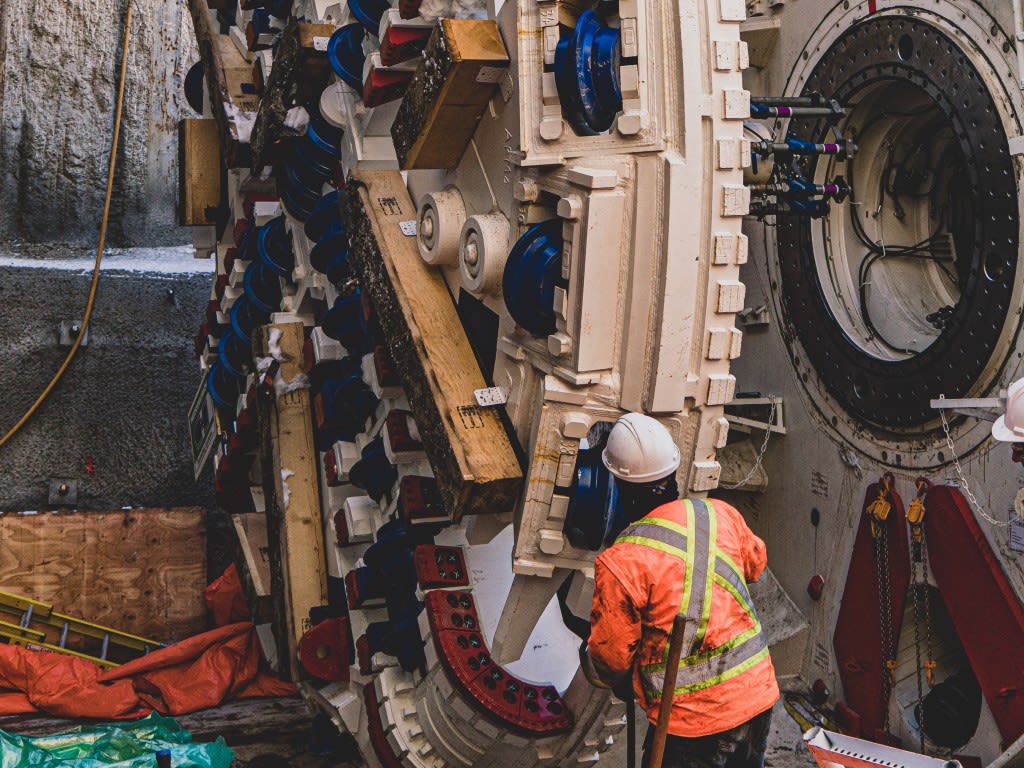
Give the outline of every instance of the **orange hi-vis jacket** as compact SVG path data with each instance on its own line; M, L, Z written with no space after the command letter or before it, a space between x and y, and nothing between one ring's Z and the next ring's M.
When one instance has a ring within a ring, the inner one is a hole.
M683 654L676 676L668 733L692 738L730 730L773 706L780 696L765 637L745 584L758 580L767 562L765 543L751 532L736 509L720 500L681 500L662 505L622 532L615 542L595 561L595 586L588 651L596 665L618 676L633 671L636 694L654 724L665 681L669 638L676 615L685 616Z

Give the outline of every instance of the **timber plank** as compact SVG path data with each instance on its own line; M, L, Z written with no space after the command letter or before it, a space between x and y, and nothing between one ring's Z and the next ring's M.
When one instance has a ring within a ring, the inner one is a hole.
M399 171L354 171L347 187L350 262L356 266L363 289L368 292L402 381L447 509L457 522L463 515L511 510L517 500L523 474L498 411L477 407L473 391L486 386L442 274L421 261L415 237L404 235L399 222L415 219L416 211Z
M248 143L240 142L232 127L232 121L226 110L226 104L243 113L255 113L258 107L258 98L253 94L247 94L245 86L252 83L251 65L244 59L228 36L219 34L214 28L206 0L187 0L199 50L204 69L211 109L220 131L222 154L228 167L242 167L248 165L251 152Z
M137 635L163 641L178 640L206 629L206 608L202 593L206 583L205 510L198 508L134 509L111 512L48 512L30 515L0 514L0 589L52 604L57 611Z
M326 56L326 44L321 51L316 48L316 39L328 40L336 28L330 24L299 23L292 20L284 30L275 50L273 66L258 111L252 134L252 171L257 174L265 165L270 165L272 148L278 139L302 135L304 130L289 129L283 124L288 111L293 106L317 102L331 71Z
M229 538L229 546L232 558L237 568L248 607L256 624L273 624L276 615L274 597L271 593L272 577L270 559L270 546L268 532L268 520L264 511L232 515L232 527L235 535Z
M391 128L396 152L402 169L453 169L457 167L495 90L511 63L497 24L493 20L441 19L434 29L424 50L423 59L413 76Z
M218 127L215 120L205 119L186 119L179 122L180 174L179 198L181 202L180 224L184 226L203 226L215 222L207 220L207 209L217 209L222 199L220 145Z
M298 662L297 648L302 636L310 627L309 609L327 603L327 580L319 492L319 455L314 445L311 403L308 386L277 394L269 406L266 420L270 449L269 464L271 471L264 474L268 539L270 547L271 593L275 607L274 629L281 656L286 659L279 672L293 681L304 677ZM280 362L279 381L290 382L305 374L302 367L304 336L301 322L262 326L253 339L260 357L273 356Z
M267 524L265 514L258 513L232 514L232 520L239 542L244 560L255 595L259 597L269 596L270 568L268 550Z

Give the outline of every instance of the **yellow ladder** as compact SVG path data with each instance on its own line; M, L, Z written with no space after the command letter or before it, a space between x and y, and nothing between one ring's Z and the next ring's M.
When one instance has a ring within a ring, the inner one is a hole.
M110 660L108 656L112 648L121 649L123 655L135 657L147 654L165 644L56 612L50 604L0 590L0 611L18 616L17 623L0 620L0 639L13 644L45 649L85 659L108 668L119 666L120 662ZM68 641L75 636L99 642L98 654L94 655L68 647ZM47 642L47 632L38 625L59 629L60 635L56 642Z

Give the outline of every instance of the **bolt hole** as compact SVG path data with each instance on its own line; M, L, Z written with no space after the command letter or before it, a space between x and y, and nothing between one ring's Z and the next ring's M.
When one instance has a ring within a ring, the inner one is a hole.
M1006 269L1006 260L993 251L986 254L983 267L985 276L989 281L995 281L1002 278Z
M855 376L853 384L854 394L858 399L863 399L870 396L870 389L867 378L862 374Z
M905 62L909 60L913 54L914 50L914 43L912 39L909 35L904 34L900 38L897 45L897 54L900 60Z

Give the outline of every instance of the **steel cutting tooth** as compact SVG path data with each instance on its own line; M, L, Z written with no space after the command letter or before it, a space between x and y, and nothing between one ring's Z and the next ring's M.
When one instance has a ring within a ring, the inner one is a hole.
M479 718L478 714L470 708L458 694L446 699L436 687L432 686L420 702L419 706L430 710L432 722L444 730L455 735L454 741L466 743L468 751L483 753L492 741L487 735L478 731L474 725Z
M471 766L475 757L483 754L478 750L467 750L465 744L454 738L439 716L439 708L426 707L421 704L419 715L425 732L429 740L448 763L454 766Z
M437 758L432 745L424 736L417 713L415 703L416 680L412 675L397 668L388 668L375 678L374 683L380 703L381 721L385 731L385 736L394 753L417 768L436 768Z

